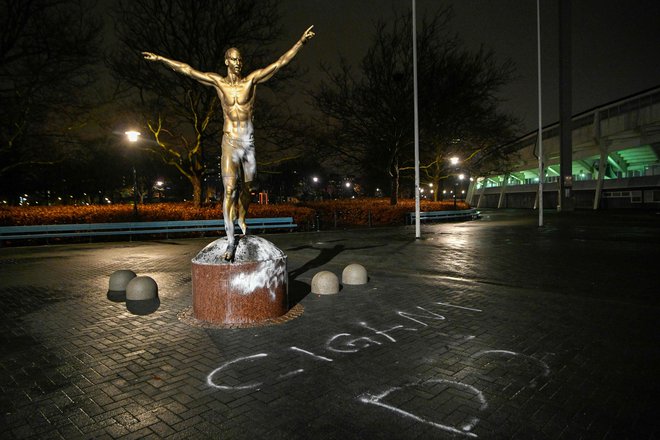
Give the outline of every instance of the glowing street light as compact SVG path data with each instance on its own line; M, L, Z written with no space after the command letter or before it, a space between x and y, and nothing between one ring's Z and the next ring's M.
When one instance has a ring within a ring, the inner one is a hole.
M133 172L133 193L134 197L133 204L133 215L135 219L137 219L138 213L138 190L136 169L135 164L135 160L133 160L132 170ZM130 144L137 142L141 133L137 131L133 130L125 131L125 133Z
M142 133L132 130L125 132L130 143L131 142L136 142L141 134Z
M451 165L456 165L458 164L460 160L457 156L454 156L450 158L450 161Z

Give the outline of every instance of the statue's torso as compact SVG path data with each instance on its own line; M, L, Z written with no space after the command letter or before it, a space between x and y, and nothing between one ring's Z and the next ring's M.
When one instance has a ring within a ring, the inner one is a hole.
M216 88L222 106L224 121L223 132L236 138L253 137L253 112L256 93L256 85L251 79L239 78L232 82L227 78L220 77L216 83Z

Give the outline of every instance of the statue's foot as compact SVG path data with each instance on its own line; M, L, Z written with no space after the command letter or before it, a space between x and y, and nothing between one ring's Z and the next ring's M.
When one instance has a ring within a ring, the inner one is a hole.
M227 261L233 261L234 258L237 245L236 243L229 243L227 246L226 251L223 256L224 260Z
M240 221L239 219L239 227L240 227L243 234L243 235L247 235L247 226L245 221Z

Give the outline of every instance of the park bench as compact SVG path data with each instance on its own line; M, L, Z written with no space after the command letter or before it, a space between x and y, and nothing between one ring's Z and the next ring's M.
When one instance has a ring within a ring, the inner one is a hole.
M465 210L437 211L432 211L420 212L420 222L427 221L458 220L472 220L480 217L480 212L473 208ZM415 221L415 212L411 212L408 214L409 224L413 224Z
M128 236L151 234L165 234L168 238L170 234L215 231L224 231L224 220L197 220L107 223L72 224L30 225L24 226L0 226L0 241L5 240L40 239L80 237L111 236L129 235ZM292 217L278 217L276 218L250 218L246 219L249 231L272 229L285 229L292 230L297 227Z

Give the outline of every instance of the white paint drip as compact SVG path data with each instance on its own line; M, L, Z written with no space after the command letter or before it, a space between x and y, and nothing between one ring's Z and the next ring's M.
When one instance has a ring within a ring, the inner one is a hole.
M287 275L286 269L286 265L279 260L272 260L268 261L262 261L254 270L247 273L240 273L234 274L230 280L230 285L232 290L241 295L246 296L250 295L257 290L267 288L272 302L276 299L276 289L285 283Z
M341 353L354 353L358 351L357 349L348 350L344 350L332 347L332 344L337 338L347 336L351 336L350 334L346 333L341 333L331 337L326 344L326 348L331 351Z
M426 318L434 320L445 320L444 316L431 312L417 305L417 308L427 313L426 315L417 313L413 313L402 311L395 312L400 316L418 323L424 326L428 326L428 324L418 319L412 318L415 317L422 318Z
M341 353L356 353L362 349L367 348L373 345L382 345L381 343L370 338L365 336L355 338L348 341L343 344L347 347L351 347L351 349L342 349L333 347L332 344L338 337L351 336L351 334L343 333L341 334L337 334L330 338L326 344L326 348L331 351ZM364 341L359 344L356 343L360 341Z
M283 251L267 240L257 236L251 235L247 235L238 240L238 244L234 256L234 263L251 262L259 261L278 260L286 257ZM228 240L225 236L210 243L195 256L192 261L195 264L209 265L226 264L234 264L223 259L226 251Z
M286 283L288 276L286 270L286 254L269 241L257 236L249 235L239 239L236 249L233 262L224 261L224 256L227 246L227 237L216 240L208 245L198 253L196 257L192 259L193 264L210 265L227 265L245 263L258 263L257 267L251 271L233 273L229 281L231 290L241 295L247 296L258 290L267 289L272 302L276 299L276 290Z
M381 343L370 338L365 336L361 337L359 337L352 340L347 343L348 346L353 347L357 347L358 349L367 348L375 344L376 345L382 345ZM363 341L365 342L358 345L359 344L355 344L359 341Z
M252 383L244 385L236 386L220 385L216 384L213 380L213 376L226 368L231 365L238 362L254 359L260 358L268 356L266 353L262 353L258 354L244 357L240 357L225 363L211 372L207 377L207 384L212 387L223 390L239 390L256 388L262 385L264 383L258 382Z
M285 379L293 376L304 372L304 369L298 369L278 376L278 379Z
M450 384L457 387L467 389L475 394L478 400L481 404L479 410L484 411L488 406L487 401L484 395L480 390L473 386L468 384L456 381L452 381L447 379L431 379L424 382L427 383L443 383Z
M257 236L249 235L241 238L235 254L234 261L255 261L278 260L285 256L284 252L267 240Z
M420 385L416 382L400 387L393 387L378 395L374 395L366 393L358 397L359 401L387 409L397 414L451 433L458 434L474 438L479 437L470 431L475 427L479 420L477 417L471 417L468 422L462 425L460 429L456 427L433 421L404 410L395 406L382 402L383 399L392 393L410 387ZM458 387L465 388L473 392L481 404L479 410L483 411L488 406L485 397L481 391L470 385L458 382L442 379L431 379L424 383L446 383Z
M462 309L472 311L479 312L481 312L484 311L479 309L467 307L455 305L447 303L440 302L436 302L435 304L440 305Z
M403 325L397 325L389 329L380 331L370 327L364 322L360 322L361 325L377 334L381 335L387 338L392 342L396 342L396 339L395 339L387 334L387 333L392 331L403 327Z
M462 426L461 427L462 430L467 432L471 431L474 427L478 423L479 419L475 417L471 417L473 418L470 418L470 421Z
M314 358L328 362L333 362L333 359L328 358L323 356L317 355L313 353L303 349L293 346L289 349L296 351L304 353Z

